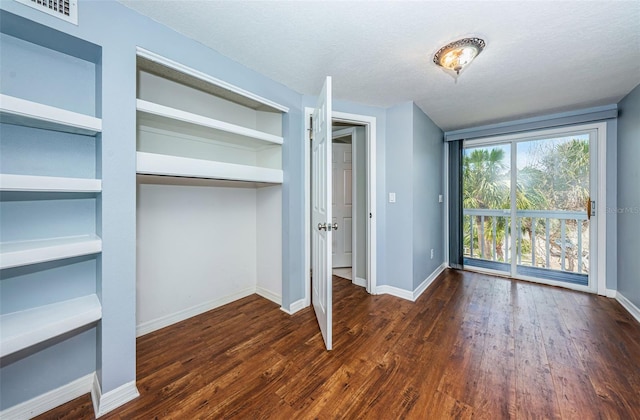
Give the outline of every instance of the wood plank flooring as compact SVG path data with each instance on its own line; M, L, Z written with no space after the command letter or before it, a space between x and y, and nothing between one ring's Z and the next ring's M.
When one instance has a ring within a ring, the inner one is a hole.
M137 384L141 397L106 415L104 419L185 419L208 418L265 419L529 419L640 419L640 325L614 300L573 291L447 269L415 303L386 295L372 296L346 280L334 276L334 351L326 352L311 308L289 317L273 303L254 295L137 339ZM91 419L94 414L88 394L43 415L42 419Z

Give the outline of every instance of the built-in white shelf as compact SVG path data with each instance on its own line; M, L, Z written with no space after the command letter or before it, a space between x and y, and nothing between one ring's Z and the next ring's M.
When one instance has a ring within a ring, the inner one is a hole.
M100 320L102 316L101 304L96 294L86 296L6 314L0 316L0 358L55 337Z
M205 160L142 152L137 152L137 173L139 174L216 179L279 184L283 183L283 171L279 169L274 169L245 165Z
M240 146L256 150L272 145L283 145L283 137L207 117L144 100L137 98L137 108L139 115L139 123L153 126L157 124L162 127L171 126L173 130L204 138L225 142L231 145Z
M0 243L0 269L3 269L57 260L98 253L102 251L102 242L100 238L94 235L78 236L49 239Z
M102 187L101 180L97 179L74 178L42 176L21 175L7 174L0 174L0 191L21 191L44 192L100 192Z
M102 131L102 123L101 119L91 116L74 112L51 106L38 103L7 95L0 94L0 122L26 126L37 128L92 136Z

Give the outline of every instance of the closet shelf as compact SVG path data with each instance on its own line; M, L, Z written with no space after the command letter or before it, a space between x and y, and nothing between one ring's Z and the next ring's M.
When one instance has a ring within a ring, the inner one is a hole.
M221 141L233 145L258 150L270 145L283 145L283 137L199 115L144 100L137 98L137 108L139 115L139 123L144 125L157 126L164 129L168 127L172 130L204 138Z
M0 94L0 122L37 128L93 136L102 131L102 123L101 119L51 106L38 103L14 97L8 95Z
M86 296L6 314L0 315L0 358L13 353L100 320L102 316L101 304L96 294Z
M101 252L102 248L102 242L100 238L94 235L78 236L49 239L0 243L0 269L3 269L45 262L92 254Z
M277 184L283 183L283 171L279 169L274 169L197 159L187 158L143 152L137 152L137 174L200 178L243 181Z
M0 174L0 191L20 191L43 192L100 192L102 188L100 179L75 178L42 176L4 174Z

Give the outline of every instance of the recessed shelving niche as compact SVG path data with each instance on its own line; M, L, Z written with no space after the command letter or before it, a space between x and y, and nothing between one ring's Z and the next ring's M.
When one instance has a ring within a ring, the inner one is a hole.
M28 357L60 343L51 339L62 335L66 339L81 333L79 329L99 321L102 315L101 302L97 295L99 278L96 261L103 248L97 224L101 210L102 183L99 165L102 125L100 114L100 67L102 50L99 46L4 11L0 11L0 70L2 77L0 88L0 215L0 296L3 303L0 307L0 358L21 351L20 358ZM86 352L95 358L95 343L84 343L78 352ZM56 289L53 294L32 286L38 283ZM62 364L70 362L61 356L50 359L50 364ZM73 282L65 276L75 272Z
M276 301L281 298L282 268L282 182L283 115L287 108L199 71L140 48L137 59L137 185L137 267L138 335L144 334L213 307L253 293L260 293ZM180 272L180 289L176 289L176 272Z

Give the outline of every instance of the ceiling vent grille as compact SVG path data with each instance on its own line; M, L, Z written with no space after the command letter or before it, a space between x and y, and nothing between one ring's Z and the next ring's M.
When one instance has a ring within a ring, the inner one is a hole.
M78 0L15 0L18 2L27 5L43 12L59 18L66 21L77 25L77 4Z

